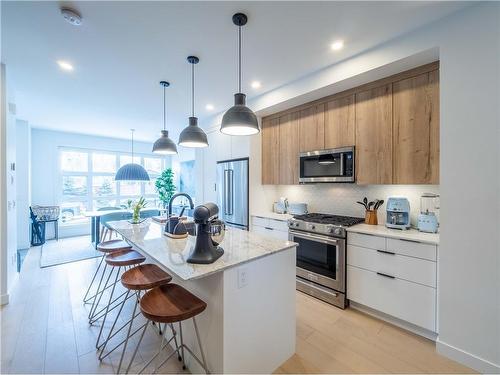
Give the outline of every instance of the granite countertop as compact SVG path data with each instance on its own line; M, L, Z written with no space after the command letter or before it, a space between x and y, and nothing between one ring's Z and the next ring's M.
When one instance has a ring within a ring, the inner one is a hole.
M252 213L251 216L253 216L267 218L280 221L286 221L294 217L290 214L283 214L272 212L259 212L257 213Z
M439 245L439 233L427 233L421 232L415 229L401 230L388 228L383 225L371 225L360 223L347 228L348 233L349 232L367 234L385 237L390 238L411 240L430 244Z
M189 236L184 239L172 239L163 234L164 226L149 219L139 224L131 224L127 221L113 221L108 223L114 230L120 234L140 251L154 260L169 271L184 280L198 279L250 261L297 246L294 242L265 237L256 233L234 228L226 228L225 237L220 245L224 250L223 256L211 264L205 265L187 263L186 261L194 245L195 237Z

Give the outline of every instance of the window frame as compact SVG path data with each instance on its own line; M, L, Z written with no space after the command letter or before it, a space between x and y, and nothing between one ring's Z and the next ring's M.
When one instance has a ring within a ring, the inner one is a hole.
M120 166L120 156L126 156L131 157L132 153L128 152L97 149L80 148L76 147L59 146L57 151L58 157L58 181L55 195L60 206L66 203L76 202L80 202L84 203L86 211L94 211L94 202L100 198L104 198L115 202L117 207L128 199L136 199L142 195L146 200L153 198L158 205L159 204L158 195L155 193L146 194L146 187L147 181L142 182L138 181L140 185L140 191L139 195L122 195L120 189L120 182L113 179ZM62 171L61 156L63 152L79 152L87 154L87 172L82 172ZM87 194L81 197L69 198L65 197L63 193L63 180L65 176L79 176L86 177L87 181ZM115 185L115 194L100 197L93 192L93 177L100 177L98 176L112 177ZM93 160L94 154L110 154L115 156L115 172L93 172ZM144 167L146 158L161 160L161 171L158 173L149 173L151 181L157 178L167 166L167 162L165 157L151 154L138 153L134 152L134 157L140 157L140 165ZM70 223L60 223L65 226L79 225L82 223Z

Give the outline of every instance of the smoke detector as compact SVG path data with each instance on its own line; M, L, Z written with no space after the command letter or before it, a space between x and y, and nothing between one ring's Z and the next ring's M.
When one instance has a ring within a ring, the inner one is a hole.
M82 22L82 18L79 13L74 10L67 8L61 8L61 13L65 20L69 23L74 26L80 26Z

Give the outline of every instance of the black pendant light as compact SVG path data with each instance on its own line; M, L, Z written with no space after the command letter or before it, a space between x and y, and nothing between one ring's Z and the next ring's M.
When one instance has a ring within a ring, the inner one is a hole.
M166 100L165 91L166 87L169 87L169 82L161 81L160 84L163 88L163 128L160 138L154 143L153 148L153 153L169 155L167 154L177 154L177 148L174 142L169 138L168 133L166 129Z
M120 181L149 181L150 179L148 174L146 170L140 165L133 162L134 158L134 129L131 129L132 135L132 163L128 163L119 168L115 176L115 180Z
M246 99L246 95L241 92L241 27L247 23L247 16L242 13L235 13L232 18L233 22L238 28L238 63L239 81L238 92L234 96L235 105L228 110L223 116L220 131L225 134L232 135L250 135L258 133L260 131L257 118L254 112L245 105Z
M194 68L195 64L199 64L199 58L195 56L188 56L187 61L191 64L192 68L192 115L189 119L189 125L180 133L178 145L186 147L195 148L208 147L207 135L198 125L198 118L194 116L195 91Z

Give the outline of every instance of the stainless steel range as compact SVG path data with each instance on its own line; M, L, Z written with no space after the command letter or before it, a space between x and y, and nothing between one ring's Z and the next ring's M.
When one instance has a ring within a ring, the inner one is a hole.
M341 308L346 308L346 277L345 273L346 267L346 227L363 222L362 218L312 213L304 215L298 215L288 221L290 240L298 243L297 254L297 278L296 285L297 289Z

